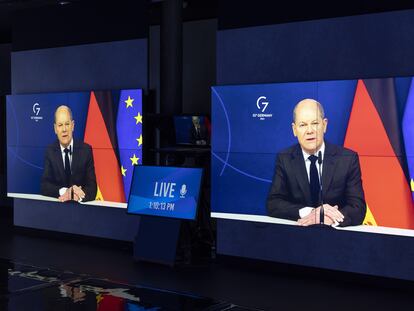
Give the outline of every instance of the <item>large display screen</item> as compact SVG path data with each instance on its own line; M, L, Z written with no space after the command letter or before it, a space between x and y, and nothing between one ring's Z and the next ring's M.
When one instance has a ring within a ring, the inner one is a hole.
M212 200L212 217L299 225L301 216L297 211L306 206L310 186L301 145L300 124L295 125L293 112L296 105L304 99L312 99L323 105L326 130L324 134L325 158L321 171L323 197L337 205L346 218L355 220L338 225L350 230L407 235L414 235L413 177L414 173L414 81L411 77L391 78L242 85L217 86L212 88ZM362 191L358 186L358 180L362 182ZM303 124L310 127L314 124ZM359 215L353 214L358 210Z
M198 168L170 167L142 166L137 166L134 171L134 175L128 205L128 212L133 214L157 216L193 220L196 218L198 201L202 175L202 169Z
M62 201L68 198L91 204L120 207L126 208L126 201L129 195L134 165L142 164L143 139L142 134L142 89L126 89L113 91L99 91L14 95L7 96L7 159L8 193L9 197ZM66 165L66 155L64 149L68 149L68 165ZM67 148L62 148L67 144Z

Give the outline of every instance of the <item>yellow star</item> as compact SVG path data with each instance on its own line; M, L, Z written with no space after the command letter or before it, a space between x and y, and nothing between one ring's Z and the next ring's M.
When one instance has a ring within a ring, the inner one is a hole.
M96 296L97 303L99 306L99 304L104 298L102 294L100 294Z
M126 108L131 107L133 107L132 102L133 104L134 99L133 99L129 96L128 95L128 99L124 101L126 104Z
M125 169L122 165L121 167L121 174L125 177L126 177L126 173L127 169Z
M139 158L134 154L132 158L130 158L130 159L132 163L132 165L138 165L138 162Z
M136 120L136 124L141 123L142 125L142 116L138 111L138 115L134 117Z
M142 145L142 141L143 137L142 139L142 133L139 138L136 139L138 143L138 146L141 146Z

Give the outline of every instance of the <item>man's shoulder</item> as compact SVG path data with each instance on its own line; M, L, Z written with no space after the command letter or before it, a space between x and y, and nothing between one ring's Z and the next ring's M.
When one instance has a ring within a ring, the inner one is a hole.
M335 155L352 156L357 155L357 153L351 149L338 145L326 142L325 143L325 152L326 154ZM298 155L301 155L301 149L299 144L294 144L284 149L279 151L278 154L279 157L290 157Z
M278 155L282 156L291 155L299 154L301 149L300 148L299 144L295 144L279 151L278 154Z
M59 145L58 140L55 140L54 142L48 145L47 144L46 151L48 152L52 152L58 150L59 150Z
M357 153L351 149L338 145L325 142L325 156L345 156L349 158L351 158L358 155L357 154ZM278 152L278 157L281 159L288 159L297 157L302 155L302 151L300 145L298 144L294 144Z
M353 151L352 149L346 148L342 146L329 143L325 143L326 145L325 153L334 155L353 156L357 155L357 152Z
M88 144L81 140L74 139L74 150L78 149L79 150L91 151L92 149L91 145Z
M301 152L300 154L301 149L299 144L295 144L281 150L277 153L277 158L282 161L292 159L297 156L301 154Z

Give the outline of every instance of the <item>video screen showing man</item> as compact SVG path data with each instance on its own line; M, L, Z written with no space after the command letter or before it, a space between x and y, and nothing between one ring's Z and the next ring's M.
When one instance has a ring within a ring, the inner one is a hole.
M358 155L353 151L324 141L324 135L327 129L328 120L324 115L324 109L320 103L312 99L304 99L294 107L292 128L294 136L298 138L298 143L280 152L277 157L274 177L267 201L267 210L269 216L297 221L297 225L306 226L318 223L320 218L320 202L323 201L324 215L324 223L328 225L341 226L359 225L363 222L366 211L366 206L362 184L360 167ZM320 172L322 177L322 196L320 193ZM318 155L321 151L321 163L318 163Z
M191 143L193 144L200 145L207 145L208 143L208 131L205 125L206 124L201 123L200 121L200 117L198 116L192 116L192 124L190 132Z
M90 201L96 199L97 187L93 156L92 150L91 146L81 141L73 139L73 133L75 124L69 107L62 105L55 110L54 131L57 136L57 140L46 148L44 168L41 184L41 191L42 195L58 198L62 202L73 200L81 202Z

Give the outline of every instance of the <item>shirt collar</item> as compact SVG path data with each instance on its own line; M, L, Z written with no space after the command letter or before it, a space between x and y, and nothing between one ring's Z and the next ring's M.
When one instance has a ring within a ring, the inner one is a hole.
M73 137L68 147L70 147L70 150L72 154L73 152ZM65 147L64 147L60 144L59 143L62 154L63 152L64 154Z
M317 156L320 150L321 154L322 152L322 156L324 155L325 147L325 145L323 141L321 146L313 155ZM305 161L308 160L308 157L313 154L310 154L308 153L301 148L303 156Z

